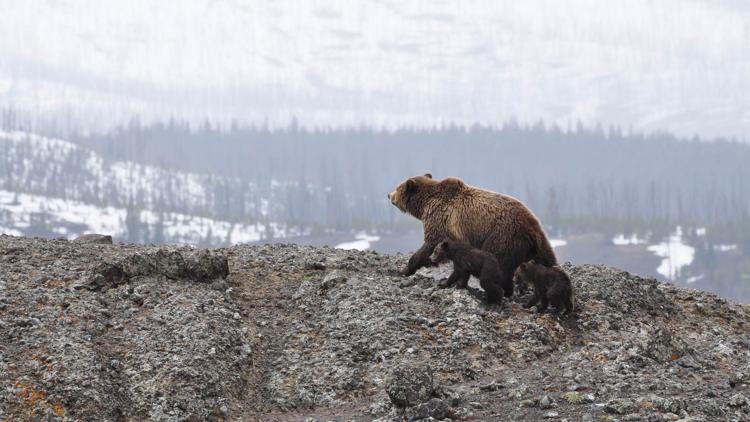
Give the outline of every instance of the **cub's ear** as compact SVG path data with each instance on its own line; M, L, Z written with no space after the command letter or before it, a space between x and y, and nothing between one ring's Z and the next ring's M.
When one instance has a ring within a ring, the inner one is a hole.
M416 190L417 186L416 182L412 179L408 179L405 186L407 192L411 192L415 190Z
M444 250L448 250L449 249L448 242L446 241L442 241L440 244L440 245Z
M432 179L432 175L431 173L428 173L424 174L424 178L425 177L429 179Z
M528 261L528 264L531 265L536 265L536 264L535 260L531 259L533 260Z

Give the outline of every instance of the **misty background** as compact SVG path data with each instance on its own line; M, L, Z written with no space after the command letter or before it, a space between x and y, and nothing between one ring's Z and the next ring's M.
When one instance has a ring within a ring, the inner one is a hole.
M710 291L748 303L750 295L750 4L738 1L520 2L354 2L132 1L15 1L0 0L0 217L0 234L72 238L87 232L107 233L122 241L220 246L243 242L293 242L407 253L421 244L421 223L390 206L385 195L407 177L430 172L437 178L462 177L467 183L519 197L540 217L562 261L601 263Z

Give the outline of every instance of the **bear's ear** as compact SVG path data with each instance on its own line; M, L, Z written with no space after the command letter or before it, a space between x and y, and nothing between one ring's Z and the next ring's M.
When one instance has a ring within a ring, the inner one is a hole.
M406 188L406 192L411 192L417 189L417 183L412 179L408 179L406 182L405 186Z
M429 179L432 179L432 175L431 173L428 173L424 174L424 178L425 177Z
M533 260L528 261L528 264L531 265L536 265L536 264L535 260L531 259Z
M445 240L441 242L440 245L444 250L448 250L449 249L449 245L447 241L445 241Z

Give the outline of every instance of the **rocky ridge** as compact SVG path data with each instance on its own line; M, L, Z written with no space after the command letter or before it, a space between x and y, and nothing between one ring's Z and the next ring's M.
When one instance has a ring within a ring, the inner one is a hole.
M712 295L646 279L616 269L591 265L565 266L576 288L578 309L573 318L537 314L520 306L525 297L507 300L499 312L486 308L482 292L473 282L468 290L436 289L436 278L446 277L449 267L425 270L407 279L396 274L408 257L292 245L246 246L209 250L172 246L111 245L97 237L78 242L0 236L0 420L421 420L749 420L750 342L748 308Z

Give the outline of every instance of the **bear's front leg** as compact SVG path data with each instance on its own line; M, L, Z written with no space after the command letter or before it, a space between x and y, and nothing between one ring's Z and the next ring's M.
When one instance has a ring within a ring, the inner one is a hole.
M535 291L531 298L528 301L523 307L526 309L530 308L535 305L539 302L539 295L538 290L535 289Z
M433 265L429 258L435 248L436 244L428 243L424 243L421 248L413 254L408 263L406 267L401 271L401 275L406 276L410 276L414 274L417 270L423 267Z

